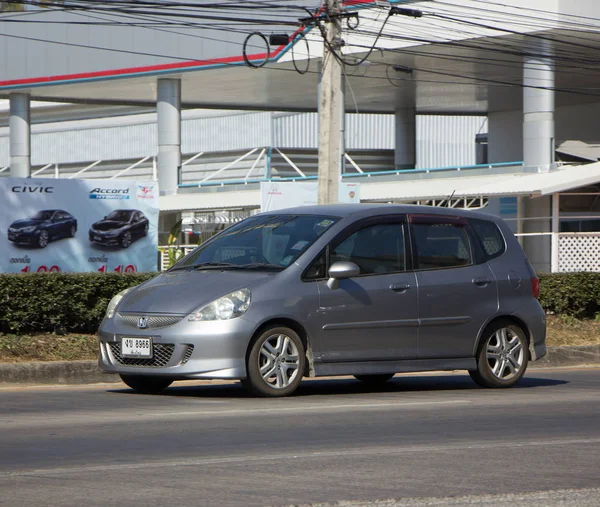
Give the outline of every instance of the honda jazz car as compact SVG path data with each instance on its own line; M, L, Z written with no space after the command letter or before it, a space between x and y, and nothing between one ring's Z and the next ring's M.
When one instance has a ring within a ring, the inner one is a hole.
M42 248L46 247L51 240L62 238L74 237L77 230L77 220L69 213L63 210L50 209L39 211L31 217L15 221L8 227L8 239L13 242L19 244L27 244Z
M149 221L141 211L132 209L122 209L113 211L103 219L94 223L89 230L89 240L94 243L97 243L109 246L117 246L121 248L128 248L134 240L147 236L149 229Z
M510 229L500 218L478 212L417 206L363 205L308 206L255 215L229 228L197 248L166 272L112 298L99 329L100 349L99 365L105 372L118 373L126 384L142 393L158 392L179 379L240 379L243 385L262 396L291 395L304 377L350 375L369 384L383 383L397 373L431 370L467 370L475 382L486 387L511 387L521 379L529 363L545 355L546 317L538 301L539 280Z

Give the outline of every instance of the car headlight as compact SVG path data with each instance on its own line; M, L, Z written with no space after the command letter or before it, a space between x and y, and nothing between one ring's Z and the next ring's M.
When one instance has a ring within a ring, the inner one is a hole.
M114 316L116 309L118 305L125 295L134 288L129 288L120 292L112 298L107 308L106 314L106 318L110 319Z
M36 230L37 226L29 226L24 228L23 229L22 227L21 232L26 233L34 232Z
M248 310L251 300L251 291L245 288L240 290L233 292L214 301L204 306L192 313L189 317L188 321L203 321L226 320L238 317L243 314Z

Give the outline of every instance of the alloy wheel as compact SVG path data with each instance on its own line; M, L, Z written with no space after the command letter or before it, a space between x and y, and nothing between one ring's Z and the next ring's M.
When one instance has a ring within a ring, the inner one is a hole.
M47 231L44 230L40 232L38 240L38 243L41 248L43 248L47 246L49 237Z
M127 248L130 246L131 242L131 234L128 232L124 234L121 239L121 245L123 248Z
M282 334L274 334L266 339L262 344L258 358L259 371L265 383L274 388L279 389L285 388L292 383L299 373L299 352L294 342L289 336Z
M501 380L508 380L518 375L524 365L526 352L522 340L514 330L504 327L496 331L489 339L486 345L486 357L491 372L493 376Z

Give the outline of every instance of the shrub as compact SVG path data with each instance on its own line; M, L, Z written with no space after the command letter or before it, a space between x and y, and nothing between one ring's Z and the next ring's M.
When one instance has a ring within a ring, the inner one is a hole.
M153 277L156 273L124 274L78 273L32 273L28 274L0 274L0 331L7 333L26 333L69 332L95 333L111 298L120 291L139 284Z
M593 319L600 311L600 273L576 272L578 273L559 273L539 275L540 279L540 302L546 311L559 315L563 315L580 319Z
M0 274L0 332L17 334L62 332L85 333L95 333L102 319L110 299L121 290L137 285L153 277L156 273L121 274L82 273L32 273L28 274ZM559 273L540 275L540 302L547 312L579 319L595 319L600 313L600 273Z

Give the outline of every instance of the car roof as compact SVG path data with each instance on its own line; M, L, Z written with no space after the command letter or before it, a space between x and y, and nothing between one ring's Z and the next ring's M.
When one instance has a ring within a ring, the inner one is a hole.
M289 208L262 213L261 215L276 215L280 214L291 215L320 215L343 218L353 215L362 218L384 214L419 214L469 217L497 221L498 217L484 212L453 208L429 206L402 204L364 203L342 204L313 205Z

